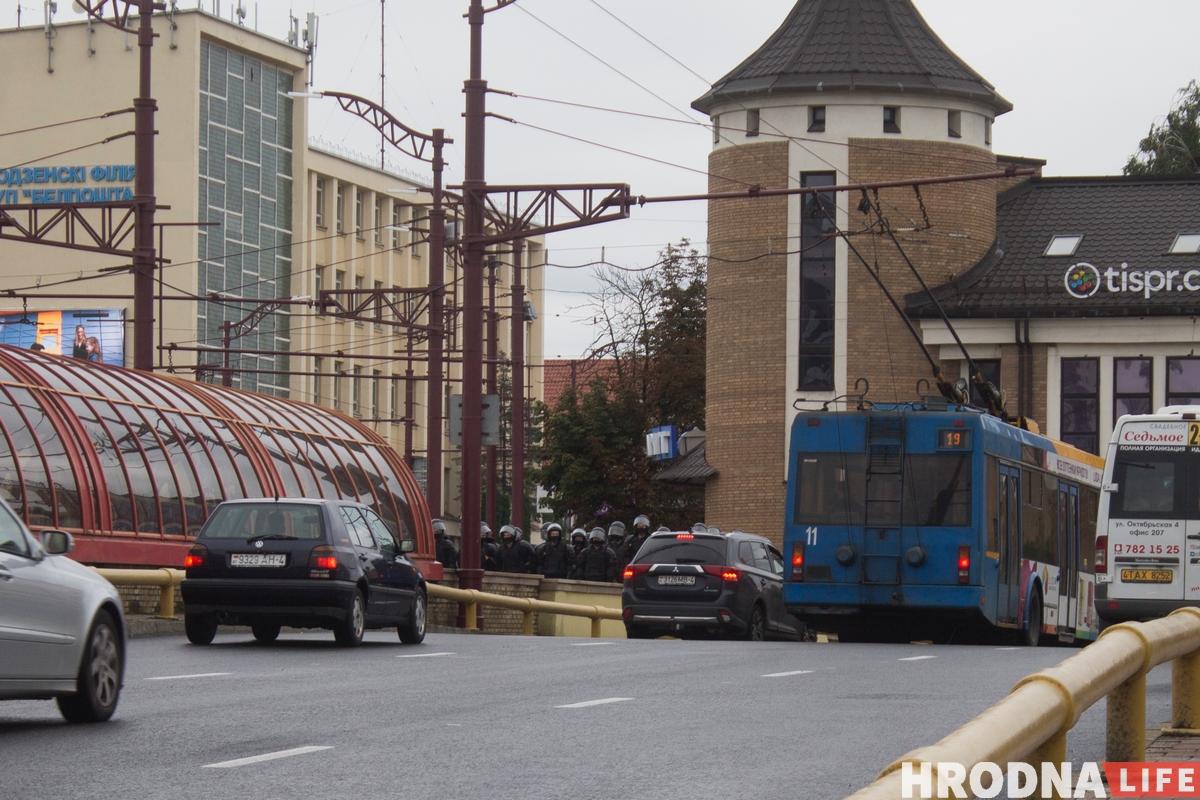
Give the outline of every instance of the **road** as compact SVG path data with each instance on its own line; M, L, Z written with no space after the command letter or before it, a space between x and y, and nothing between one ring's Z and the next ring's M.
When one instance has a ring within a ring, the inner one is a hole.
M1003 696L1019 678L1071 655L1074 650L956 646L612 640L434 634L421 646L401 646L393 634L377 632L358 650L337 649L327 633L284 635L273 646L256 645L248 634L221 634L210 648L190 646L182 636L132 640L121 706L110 723L84 727L65 726L52 702L0 702L0 797L28 800L40 798L398 798L563 799L670 798L841 798L872 780L879 769L909 750L935 741ZM1103 706L1088 712L1069 742L1072 761L1102 759ZM1169 716L1169 668L1160 668L1150 675L1148 722L1162 722ZM265 761L256 757L312 747Z

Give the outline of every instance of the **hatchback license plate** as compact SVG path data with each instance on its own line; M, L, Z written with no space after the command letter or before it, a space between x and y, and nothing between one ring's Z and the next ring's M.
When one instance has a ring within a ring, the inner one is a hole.
M267 554L252 553L248 554L231 554L231 566L236 567L282 567L286 565L286 554Z
M1121 569L1121 581L1125 583L1171 583L1173 580L1173 570L1126 569Z
M694 575L682 576L684 575L666 575L662 576L658 576L658 584L661 586L691 586L695 585L696 579Z

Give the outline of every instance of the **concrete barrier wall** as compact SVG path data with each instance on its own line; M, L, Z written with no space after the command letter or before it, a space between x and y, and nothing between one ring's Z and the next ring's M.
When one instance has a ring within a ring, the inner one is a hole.
M577 605L592 605L620 610L622 585L581 581L542 579L538 596L539 600ZM587 637L591 636L591 619L580 617L546 614L539 617L536 629L539 635L554 636ZM601 638L626 638L624 624L617 620L601 620Z
M516 597L526 597L547 601L621 609L621 585L569 580L551 580L532 575L487 572L484 576L482 588L483 592ZM552 636L590 637L592 621L587 618L535 613L535 629L539 635ZM482 630L488 633L520 635L522 630L522 611L484 606ZM452 627L456 625L458 604L445 599L431 597L429 605L429 624ZM603 638L625 638L624 624L614 620L603 620L601 629ZM456 570L445 570L444 577L438 584L452 588L459 588Z

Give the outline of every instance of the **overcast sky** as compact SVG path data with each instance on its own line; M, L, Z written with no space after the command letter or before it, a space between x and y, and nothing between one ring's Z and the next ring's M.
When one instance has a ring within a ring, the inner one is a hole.
M488 178L491 183L628 182L637 195L705 192L710 134L694 122L706 120L689 103L757 48L785 18L795 0L521 0L486 17L484 75L493 89L678 119L669 123L491 94L488 109L517 120L690 168L668 166L498 120L488 122ZM993 128L996 152L1047 159L1048 175L1117 174L1152 122L1167 112L1178 89L1200 74L1200 57L1194 43L1200 20L1200 1L1186 0L915 0L918 9L944 41L1016 106ZM462 82L468 71L467 0L386 0L387 108L420 131L442 126L461 143ZM314 88L355 92L378 100L380 89L380 2L347 0L246 1L246 24L283 39L289 10L301 17L310 10L321 16ZM601 259L629 267L649 264L667 243L689 238L703 251L706 228L703 202L634 209L633 218L549 237L550 263L577 266ZM589 270L550 267L547 275L546 350L548 357L578 357L591 340L591 315L578 308L590 283ZM338 110L333 101L311 100L313 137L377 156L378 140L362 122ZM597 2L699 75L680 67L607 15ZM461 181L462 149L450 147L450 182ZM42 20L42 3L24 0L25 22ZM15 24L15 3L4 3L0 24ZM221 10L228 19L232 3L222 0ZM73 16L64 0L60 18ZM212 12L215 0L203 0L202 7Z

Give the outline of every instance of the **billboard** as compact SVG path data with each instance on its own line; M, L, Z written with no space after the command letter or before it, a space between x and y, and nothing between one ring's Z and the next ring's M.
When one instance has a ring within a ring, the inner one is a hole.
M0 343L23 348L42 349L49 353L120 366L125 366L125 311L121 309L96 310L92 309L70 309L52 311L0 312Z

